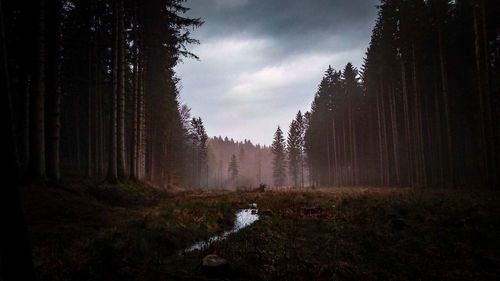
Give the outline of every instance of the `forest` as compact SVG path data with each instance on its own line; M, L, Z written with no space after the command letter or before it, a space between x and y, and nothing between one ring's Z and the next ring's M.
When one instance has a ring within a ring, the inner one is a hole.
M498 6L492 1L427 1L395 1L385 0L379 7L379 14L363 64L359 70L349 63L343 69L335 70L329 67L319 85L309 112L302 148L307 156L305 163L311 172L311 184L322 186L366 185L430 187L485 186L493 188L498 187L499 87L499 75Z
M190 0L0 0L2 122L6 143L2 146L4 183L0 195L2 229L0 237L0 280L494 280L500 278L500 79L500 4L495 0L380 0L374 8L377 15L362 65L345 64L343 68L326 67L315 92L308 93L312 101L308 110L297 110L287 128L278 126L274 117L265 121L276 125L272 144L263 144L209 132L208 116L196 116L183 100L182 78L175 67L188 60L200 60L193 47L205 44L192 34L205 26L204 17L190 17ZM292 1L279 1L285 10Z

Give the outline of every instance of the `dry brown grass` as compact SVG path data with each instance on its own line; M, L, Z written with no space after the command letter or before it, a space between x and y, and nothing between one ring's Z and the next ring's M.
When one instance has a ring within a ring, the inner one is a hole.
M500 278L500 192L476 190L413 190L408 188L354 187L277 190L262 192L232 192L220 190L186 192L182 190L165 192L130 183L117 186L97 186L82 184L62 189L36 186L24 190L30 232L33 239L35 263L40 280L208 280L375 280L492 280ZM193 244L231 228L235 212L254 202L258 204L260 220L251 226L204 250L178 256L179 251ZM201 271L200 260L209 253L215 253L229 260L230 265L221 276L209 277Z

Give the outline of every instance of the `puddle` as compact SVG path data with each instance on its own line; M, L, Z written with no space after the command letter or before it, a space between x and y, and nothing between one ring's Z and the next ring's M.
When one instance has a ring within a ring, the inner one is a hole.
M252 224L259 219L258 211L256 203L253 203L249 206L252 208L240 210L236 215L236 218L233 229L227 231L220 235L212 237L205 241L201 241L196 243L192 246L184 250L184 252L190 252L196 250L200 250L204 249L208 247L215 242L223 240L230 234L235 233L244 228Z

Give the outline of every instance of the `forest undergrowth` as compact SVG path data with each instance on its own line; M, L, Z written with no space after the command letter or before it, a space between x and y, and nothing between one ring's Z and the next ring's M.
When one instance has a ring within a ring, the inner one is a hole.
M187 191L160 191L144 185L128 182L117 185L105 185L88 182L57 187L35 185L24 188L24 202L33 251L35 267L39 280L494 280L500 278L500 199L498 192L484 190L428 189L414 190L406 188L328 188L271 192ZM257 203L260 219L252 225L205 249L182 253L183 249L231 228L237 211L248 207L252 203ZM205 273L200 262L207 254L216 254L228 261L228 265L214 275Z

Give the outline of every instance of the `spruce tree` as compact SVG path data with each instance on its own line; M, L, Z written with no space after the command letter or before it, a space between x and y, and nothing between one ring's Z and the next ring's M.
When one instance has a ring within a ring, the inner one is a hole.
M196 186L201 187L202 177L202 170L205 166L206 169L207 160L208 148L208 136L204 127L202 119L193 117L191 120L190 125L191 151L191 157L192 177L193 185L198 185Z
M274 156L273 163L273 178L275 186L283 186L285 182L286 176L286 162L285 156L286 158L285 147L285 141L283 137L283 133L279 126L278 127L274 135L274 140L271 147L271 150Z
M208 136L205 129L201 118L199 116L198 121L198 126L197 131L199 142L199 168L198 166L200 177L200 188L201 186L201 180L202 178L201 173L203 168L208 169L207 163L208 149ZM208 178L205 180L208 181Z
M298 187L300 169L301 155L301 135L300 126L296 120L293 120L290 125L287 140L288 167L288 171L291 178L293 179L294 187Z
M298 131L299 132L298 137L299 159L299 168L301 183L301 187L305 186L304 185L304 141L306 125L302 114L300 110L299 110L296 116L295 122L297 123Z

